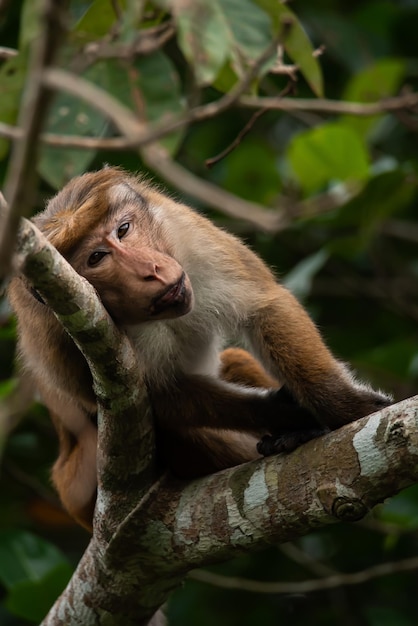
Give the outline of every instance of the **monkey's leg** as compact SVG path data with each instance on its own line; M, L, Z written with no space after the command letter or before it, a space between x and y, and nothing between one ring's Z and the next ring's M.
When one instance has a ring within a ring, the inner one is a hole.
M220 353L221 365L220 377L224 380L228 382L248 387L252 387L270 389L279 388L281 385L276 379L269 375L259 361L258 361L249 353L245 350L238 348L229 348Z
M94 508L96 499L97 477L96 461L97 435L96 427L92 424L88 424L76 437L65 428L61 421L51 414L58 433L60 446L60 454L52 469L52 480L59 494L63 506L76 521L86 528L91 531Z
M164 390L160 393L150 389L151 400L157 420L160 450L174 472L183 476L199 475L239 464L256 457L256 444L262 435L274 432L274 447L266 438L258 451L262 454L271 454L277 451L289 451L304 441L324 432L313 415L307 410L297 405L286 391L249 389L226 383L220 380L197 376L179 379L174 388Z

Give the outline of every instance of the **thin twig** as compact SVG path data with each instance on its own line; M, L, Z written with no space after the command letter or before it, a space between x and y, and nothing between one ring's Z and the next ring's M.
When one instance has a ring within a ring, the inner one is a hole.
M133 42L125 43L116 42L112 43L105 40L101 42L93 42L86 45L83 51L83 55L87 60L87 66L99 59L131 59L136 57L149 55L163 47L175 34L175 29L172 23L168 22L163 25L143 31Z
M225 589L235 589L257 593L280 594L302 594L350 585L358 585L380 577L418 569L418 556L396 562L383 563L355 573L337 574L320 579L314 579L297 582L265 582L235 577L229 577L202 570L196 570L190 573L188 577L201 582Z
M267 109L260 109L254 113L242 130L238 133L237 137L233 140L229 146L216 156L206 160L205 164L209 169L229 154L242 142L245 137L251 130L258 119L265 113L266 113ZM290 81L287 86L283 89L279 97L286 95L293 89L293 85Z
M89 137L73 135L63 135L51 133L44 133L39 136L40 142L53 147L62 148L75 148L83 150L100 150L123 151L130 149L134 150L138 148L138 140L133 140L126 137ZM21 128L13 126L0 122L0 136L15 140L20 139L24 134Z
M263 108L290 112L295 111L302 111L317 112L327 114L345 114L359 116L367 116L407 109L411 109L418 106L418 93L413 92L387 98L371 103L364 103L343 101L339 101L324 99L300 99L292 98L282 99L274 97L241 96L239 100L239 104L245 107L258 109Z
M261 205L243 199L218 187L210 182L196 177L169 156L166 150L156 145L144 147L141 151L141 157L148 167L159 174L162 178L187 194L196 198L206 205L218 210L236 219L243 219L258 229L267 232L278 232L288 225L287 215L266 209Z
M205 160L205 166L210 169L216 164L223 159L229 154L238 146L253 127L256 121L265 113L266 113L266 109L260 109L253 114L250 119L246 124L240 131L234 140L223 150L219 154L214 157Z

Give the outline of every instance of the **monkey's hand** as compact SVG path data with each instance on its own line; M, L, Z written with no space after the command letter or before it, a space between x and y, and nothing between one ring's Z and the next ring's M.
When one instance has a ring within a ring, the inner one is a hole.
M257 445L258 452L264 456L268 456L283 452L290 452L311 439L318 437L327 432L329 432L329 428L321 425L313 414L308 410L300 406L289 391L285 385L281 389L273 391L270 395L271 408L274 410L273 416L270 411L268 416L266 415L268 423L267 428L270 434L264 435Z
M268 435L263 436L261 440L257 444L257 451L264 456L269 456L283 452L289 453L304 443L310 440L318 437L328 432L330 432L328 428L319 427L306 430L284 432L280 434Z

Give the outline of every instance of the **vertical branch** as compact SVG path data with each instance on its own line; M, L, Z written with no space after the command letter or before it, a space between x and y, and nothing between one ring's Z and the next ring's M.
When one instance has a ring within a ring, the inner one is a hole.
M45 117L50 96L49 92L41 79L43 70L51 65L56 50L63 35L63 17L62 12L67 4L66 0L44 0L40 17L40 36L33 42L28 70L28 76L21 102L18 123L23 132L22 137L15 140L9 166L4 192L10 208L2 213L1 219L0 246L0 283L6 274L10 266L10 262L19 223L20 216L29 214L32 207L35 193L35 168L38 139Z

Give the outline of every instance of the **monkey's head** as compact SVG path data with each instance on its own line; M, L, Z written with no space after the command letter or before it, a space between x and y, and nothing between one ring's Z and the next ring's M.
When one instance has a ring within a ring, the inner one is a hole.
M190 281L182 267L173 256L161 226L155 216L150 198L157 194L146 184L115 168L106 168L97 172L85 174L70 181L49 203L46 209L34 219L36 224L79 274L86 278L96 289L104 305L117 324L131 325L153 320L176 318L189 312L193 305L193 293Z

